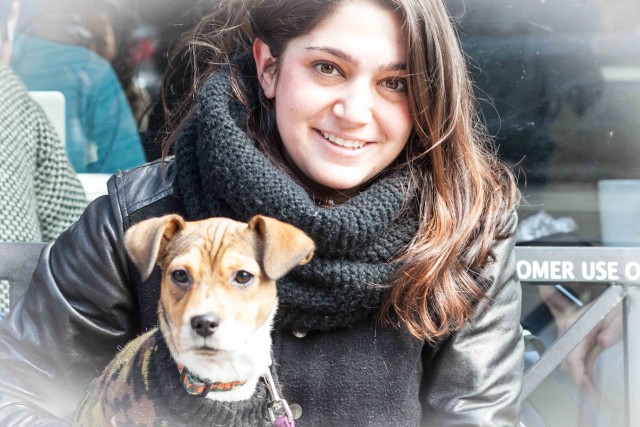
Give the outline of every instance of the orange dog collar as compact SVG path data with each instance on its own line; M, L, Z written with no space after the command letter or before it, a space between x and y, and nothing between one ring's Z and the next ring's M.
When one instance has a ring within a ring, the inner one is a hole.
M223 392L232 390L245 384L247 381L218 382L208 383L200 380L192 374L181 364L176 364L181 375L180 377L181 383L188 394L201 396L203 397L207 396L209 392Z

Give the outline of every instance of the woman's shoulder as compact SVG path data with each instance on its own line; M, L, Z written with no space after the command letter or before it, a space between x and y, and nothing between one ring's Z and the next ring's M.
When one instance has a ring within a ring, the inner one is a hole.
M119 171L110 178L107 184L108 196L121 215L126 229L131 221L136 222L147 217L164 215L170 213L180 213L183 208L181 200L177 193L175 163L173 156L168 158L156 160L125 171Z

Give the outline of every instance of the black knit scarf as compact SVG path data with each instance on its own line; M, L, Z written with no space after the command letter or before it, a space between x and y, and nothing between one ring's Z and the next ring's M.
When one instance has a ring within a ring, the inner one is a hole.
M246 108L231 95L228 65L211 77L200 93L198 110L179 137L176 147L177 183L190 220L216 216L225 216L245 222L255 214L270 216L292 224L305 231L315 242L317 248L313 259L309 264L297 268L278 282L279 308L277 321L280 326L302 329L327 329L348 325L377 313L379 309L395 267L390 261L404 249L418 229L416 217L406 206L405 199L409 193L407 174L401 171L381 178L343 204L329 208L318 206L306 191L265 157L245 132Z

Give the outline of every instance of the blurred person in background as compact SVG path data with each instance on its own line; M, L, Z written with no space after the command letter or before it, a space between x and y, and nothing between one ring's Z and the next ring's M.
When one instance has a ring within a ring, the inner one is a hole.
M29 90L62 92L65 96L66 110L66 148L73 167L78 173L109 173L139 165L146 160L144 155L135 120L123 88L107 58L115 57L117 46L110 16L114 4L106 0L81 1L73 0L23 0L26 7L16 33L11 66ZM90 30L101 32L96 37Z
M97 53L111 64L124 91L130 106L139 131L142 132L146 130L148 121L147 114L151 101L151 97L147 89L139 84L136 79L144 54L149 52L143 52L144 48L141 44L146 40L143 36L140 40L134 30L143 24L129 6L126 10L119 0L103 1L105 5L94 12L87 13L84 19L84 24L90 35L87 47Z
M20 9L20 1L0 0L0 9L0 128L0 241L50 241L67 228L81 215L87 203L83 189L68 160L64 147L41 108L32 100L24 86L6 64L11 59L13 33Z

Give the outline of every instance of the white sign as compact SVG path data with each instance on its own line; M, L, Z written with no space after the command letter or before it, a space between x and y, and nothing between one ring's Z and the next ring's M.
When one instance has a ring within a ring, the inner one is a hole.
M557 259L558 260L518 260L516 266L518 275L521 280L542 281L609 281L613 282L622 281L636 281L640 280L640 262L632 261L614 261L610 260L606 261L577 261Z

